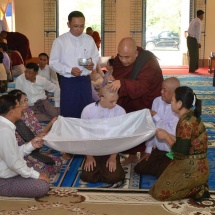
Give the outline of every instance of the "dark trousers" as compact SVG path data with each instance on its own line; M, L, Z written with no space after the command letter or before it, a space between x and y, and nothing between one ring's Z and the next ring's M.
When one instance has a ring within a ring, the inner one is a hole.
M146 161L145 159L143 160L134 167L134 170L139 174L152 175L158 177L159 177L170 163L172 160L166 156L167 152L158 150L156 147L152 152L148 160Z
M92 92L90 76L83 76L67 78L63 76L61 76L61 80L60 84L61 88L60 107L61 115L65 117L67 117L80 118L83 108L89 104L92 103Z
M108 168L107 166L106 168L106 163L110 155L105 155L107 156L94 156L94 157L96 161L96 167L94 167L93 171L85 171L84 169L85 161L82 169L82 173L80 178L84 181L93 183L100 182L108 183L113 184L125 179L125 174L124 170L121 165L119 155L117 155L116 160L116 168L115 172L110 172Z
M189 72L195 72L199 67L199 50L198 43L196 39L197 38L189 37L188 35L187 40L187 44L189 56Z
M53 118L58 116L59 114L59 110L54 107L47 99L43 99L45 100L39 100L35 102L34 106L30 106L30 107L34 112L36 117L39 121L40 122L48 121L48 122L52 120Z

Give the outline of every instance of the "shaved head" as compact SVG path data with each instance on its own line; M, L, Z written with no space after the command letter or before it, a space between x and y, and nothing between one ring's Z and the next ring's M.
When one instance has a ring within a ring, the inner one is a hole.
M111 94L119 96L117 95L119 94L111 90L112 89L107 86L109 85L106 85L102 88L101 93L102 91L102 96L107 98L107 97L111 95Z
M134 63L138 55L137 46L135 40L130 37L126 37L121 40L118 46L118 56L120 60L124 66L129 66Z
M125 37L127 38L123 38L120 42L118 46L118 51L121 50L128 51L126 52L131 52L135 53L137 50L137 46L135 40L130 37Z
M166 83L166 84L171 91L174 92L176 88L178 88L180 85L180 81L175 77L171 77L166 79L165 78L164 83Z
M100 104L103 108L107 108L110 109L115 107L118 99L118 93L115 92L111 90L111 88L107 85L102 88L102 93L101 98L99 104L100 102Z
M180 85L180 81L175 77L171 77L166 79L165 79L162 84L161 92L161 96L162 100L169 104L171 103L172 96L174 95L175 89L179 87Z

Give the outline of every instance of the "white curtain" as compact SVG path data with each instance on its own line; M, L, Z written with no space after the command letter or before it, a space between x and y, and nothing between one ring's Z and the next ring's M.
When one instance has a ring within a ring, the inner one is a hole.
M0 18L2 19L6 26L6 27L8 31L8 25L6 19L6 11L9 3L13 1L11 0L0 0Z
M151 137L155 134L155 126L152 120L151 115L148 109L138 111L112 118L100 119L87 120L72 118L66 118L59 116L57 121L54 124L51 130L44 138L46 145L56 150L60 151L74 154L95 155L107 155L115 153L121 152L134 147L145 141Z

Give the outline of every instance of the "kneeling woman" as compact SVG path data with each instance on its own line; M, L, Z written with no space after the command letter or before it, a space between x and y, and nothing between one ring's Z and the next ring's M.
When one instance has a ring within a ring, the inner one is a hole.
M206 129L200 117L201 113L201 101L197 99L195 94L191 88L184 86L176 89L171 102L172 110L179 115L179 121L176 130L176 139L164 130L158 129L156 134L158 138L166 140L172 148L172 151L174 155L174 160L169 165L150 190L149 192L156 200L165 201L176 200L186 198L192 198L196 200L199 200L210 197L207 182L209 174L209 169L207 157L207 147L208 143Z

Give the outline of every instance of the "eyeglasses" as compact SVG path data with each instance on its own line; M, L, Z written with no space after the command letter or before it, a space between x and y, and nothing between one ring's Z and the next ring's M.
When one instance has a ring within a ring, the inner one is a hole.
M82 29L86 27L83 25L73 25L72 28L77 29Z
M19 102L21 106L28 102L28 99L27 98L25 99L24 100Z

